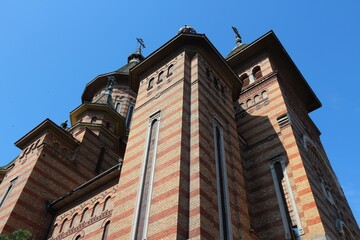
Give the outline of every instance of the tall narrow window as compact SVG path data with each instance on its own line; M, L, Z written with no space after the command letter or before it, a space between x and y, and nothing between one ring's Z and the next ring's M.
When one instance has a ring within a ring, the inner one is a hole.
M66 218L63 222L60 229L59 233L67 231L67 223L68 219Z
M115 111L119 113L120 113L121 109L121 102L119 101L115 103Z
M70 228L76 225L77 223L78 213L75 213L70 224Z
M101 168L105 153L105 149L106 148L102 147L99 154L96 166L95 171L97 174L100 173Z
M137 206L139 206L136 211L135 226L134 238L140 240L146 239L147 234L147 229L150 207L151 195L153 178L154 172L154 168L156 156L157 146L159 127L160 114L158 113L152 117L149 126L146 148L146 152L145 157L143 163L142 172L142 176L141 180Z
M168 67L167 76L167 77L171 76L173 73L174 65L172 64Z
M220 125L214 118L214 140L215 152L216 172L217 192L218 204L219 222L219 226L220 234L219 239L223 239L225 240L232 239L231 226L228 190L225 154L224 146L223 133L222 128L221 130Z
M290 181L289 181L284 163L281 158L277 158L270 163L270 166L275 188L277 199L279 204L280 212L283 224L285 231L286 239L300 239L300 234L304 234L301 224L299 216L297 210L295 202L291 189Z
M6 190L6 191L1 199L0 204L0 209L4 204L6 199L9 195L17 179L17 177L11 180L9 185L7 189Z
M158 79L157 83L161 83L163 80L164 76L164 72L163 71L159 73L158 78Z
M102 236L102 240L106 240L107 238L108 232L110 221L107 221L104 226L103 235Z
M99 202L98 202L94 205L93 209L91 217L92 215L92 217L96 215L99 207Z
M82 214L81 221L82 222L85 220L87 220L89 212L89 209L87 208L85 208Z
M153 89L154 82L154 78L151 78L149 81L147 90L148 89L149 91L152 87Z
M130 103L128 110L126 121L126 128L129 129L131 125L131 122L134 109L134 104L132 103Z

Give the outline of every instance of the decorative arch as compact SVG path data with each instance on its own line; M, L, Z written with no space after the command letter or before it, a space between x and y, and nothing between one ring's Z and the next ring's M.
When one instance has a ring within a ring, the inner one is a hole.
M249 85L250 82L248 74L244 73L240 76L240 80L241 79L243 83L243 87L247 87L245 86Z

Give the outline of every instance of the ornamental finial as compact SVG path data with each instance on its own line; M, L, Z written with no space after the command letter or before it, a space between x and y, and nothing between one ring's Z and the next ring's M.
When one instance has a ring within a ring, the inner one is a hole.
M236 27L232 26L232 28L235 34L236 40L236 47L240 46L242 43L241 37Z

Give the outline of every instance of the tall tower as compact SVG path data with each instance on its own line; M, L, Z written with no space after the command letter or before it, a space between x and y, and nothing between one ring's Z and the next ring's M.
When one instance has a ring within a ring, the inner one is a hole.
M139 87L132 126L126 150L122 172L119 183L119 189L110 228L110 239L197 239L201 238L212 239L251 239L242 169L234 116L233 101L240 93L241 82L214 47L204 35L198 34L189 25L179 30L178 34L130 71L132 82L139 82Z
M244 83L240 96L234 104L236 111L236 121L241 146L241 150L249 202L249 209L252 228L264 239L359 239L360 235L358 227L320 141L320 132L307 114L322 105L284 49L274 33L270 32L250 44L244 44L237 42L237 46L226 59L229 64Z

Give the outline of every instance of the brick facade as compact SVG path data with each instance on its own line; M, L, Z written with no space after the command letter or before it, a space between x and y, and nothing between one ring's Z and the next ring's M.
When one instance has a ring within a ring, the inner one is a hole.
M0 170L0 232L8 233L20 228L28 229L36 239L248 239L360 239L359 229L319 139L320 133L307 114L321 106L319 101L279 42L272 31L250 44L240 44L224 59L205 36L185 27L180 33L144 59L140 50L129 57L128 64L113 72L98 76L86 86L82 98L82 104L70 113L71 127L60 127L47 119L31 131L15 144L23 151L15 160Z

